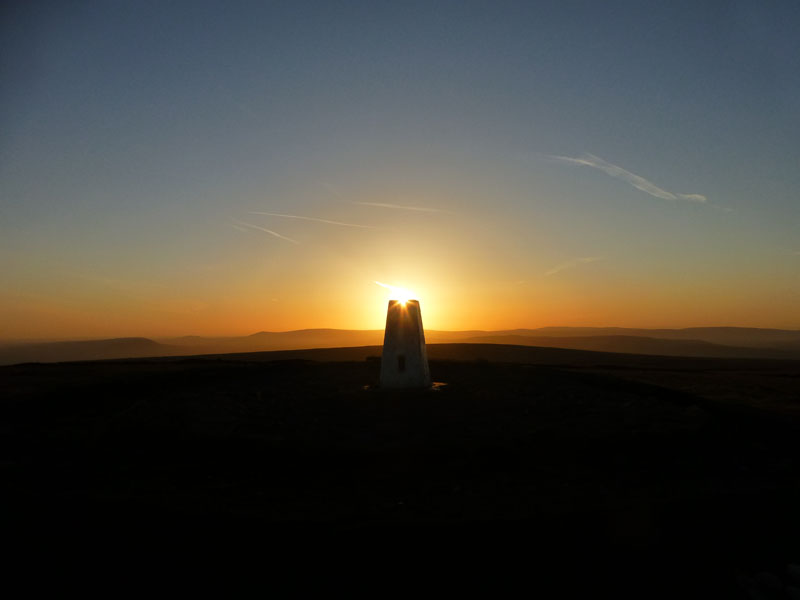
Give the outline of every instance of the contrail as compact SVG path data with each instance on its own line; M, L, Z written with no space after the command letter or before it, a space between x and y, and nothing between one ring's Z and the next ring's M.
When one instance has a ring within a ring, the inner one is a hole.
M276 232L259 226L233 219L236 223L242 226L251 228L259 230L269 234L280 239L296 244L301 244L297 240L284 236Z
M383 283L375 280L374 283L375 283L380 286L391 290L396 289L396 286L392 286L388 284Z
M590 167L600 170L613 177L617 178L650 195L661 199L674 200L681 199L694 202L704 203L708 200L703 194L688 194L674 193L663 189L646 179L608 162L592 154L586 154L580 157L572 157L552 155L549 157L570 164Z
M603 257L580 257L553 267L543 274L546 276L550 276L567 269L575 267L579 265L603 260Z
M364 202L353 201L352 203L360 205L394 209L413 211L437 213L448 213L449 211L433 208L412 206L400 205L386 203Z
M277 217L311 221L334 225L348 227L373 229L376 227L366 225L348 223L330 220L311 217L266 212L256 211L250 211L249 214L265 215Z

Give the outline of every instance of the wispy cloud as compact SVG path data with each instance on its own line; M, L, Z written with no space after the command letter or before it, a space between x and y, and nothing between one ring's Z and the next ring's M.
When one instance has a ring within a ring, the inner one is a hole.
M386 203L364 202L354 201L351 203L366 206L413 211L435 213L449 213L446 210L428 207L410 206Z
M699 194L681 194L676 194L679 198L695 202L703 203L707 202L706 196Z
M551 158L570 164L591 167L602 171L611 176L621 180L642 191L655 197L667 200L684 200L701 203L705 203L707 199L704 195L695 193L687 194L670 192L656 185L643 177L630 172L601 158L591 154L586 154L579 157L572 157L551 155Z
M250 211L249 214L264 215L282 218L310 221L339 226L348 227L370 229L376 228L370 225L356 224L336 221L312 217L267 212L255 211Z
M562 271L576 267L580 265L604 260L604 257L598 256L594 256L592 257L581 257L565 262L554 267L543 274L546 276L552 276Z
M242 227L254 229L267 233L277 238L290 242L294 244L301 244L298 241L288 237L280 234L272 230L261 227L260 226L244 222L235 219L231 219L235 222L234 223Z

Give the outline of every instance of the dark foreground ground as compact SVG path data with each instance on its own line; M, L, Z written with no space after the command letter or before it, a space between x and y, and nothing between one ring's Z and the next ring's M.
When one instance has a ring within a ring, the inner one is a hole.
M108 564L143 575L151 571L141 566L157 555L168 572L188 560L197 581L201 564L225 562L259 577L265 589L288 577L299 590L334 573L337 593L371 585L374 597L405 587L440 594L483 590L485 595L515 590L520 595L593 597L609 591L639 597L792 598L792 565L800 560L800 362L649 357L507 346L430 345L433 379L448 384L437 391L389 392L376 390L379 348L366 348L163 359L0 367L0 465L4 543L23 557L47 548L62 554L87 543Z

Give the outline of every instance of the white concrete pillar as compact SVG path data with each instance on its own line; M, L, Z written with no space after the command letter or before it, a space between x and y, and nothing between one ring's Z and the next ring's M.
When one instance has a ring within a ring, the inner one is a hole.
M402 301L389 300L381 365L380 384L382 388L421 388L430 386L431 382L419 302L415 300Z

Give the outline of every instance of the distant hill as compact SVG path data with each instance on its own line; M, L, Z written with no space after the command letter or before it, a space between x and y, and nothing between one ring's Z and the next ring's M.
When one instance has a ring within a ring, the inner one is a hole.
M28 362L53 362L110 359L115 358L130 358L154 356L168 356L183 353L183 348L163 344L147 338L119 338L100 340L65 342L17 344L0 347L0 364L8 364Z
M548 337L513 335L487 335L459 340L463 343L476 343L533 346L606 352L671 356L735 358L800 358L800 353L789 349L752 348L729 346L698 340L664 339L626 335L601 335L585 337Z
M724 327L673 329L645 329L582 327L548 327L536 329L522 329L498 331L451 331L425 330L426 340L429 344L464 343L519 345L636 354L695 357L800 359L800 331L771 329ZM228 337L188 336L155 340L144 338L123 338L77 342L21 343L0 345L0 365L24 362L57 362L61 361L235 353L328 348L379 346L383 341L383 330L306 329L286 332L258 332L248 336Z
M264 348L282 349L330 347L374 345L383 343L384 330L349 330L327 329L309 329L305 330L282 332L260 332L244 338L254 345Z
M283 332L271 332L261 331L248 336L215 338L209 337L190 336L160 340L167 345L182 347L190 354L208 353L245 352L260 351L342 347L376 345L383 343L383 330L307 329Z
M671 340L700 340L716 344L749 347L775 347L786 344L800 344L800 331L792 330L734 327L697 327L677 329L647 329L604 327L546 327L535 329L522 329L487 333L497 335L515 335L553 337L557 338L572 337L625 336L646 337Z

